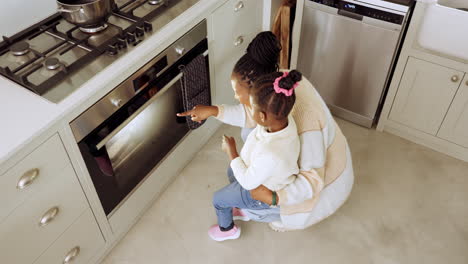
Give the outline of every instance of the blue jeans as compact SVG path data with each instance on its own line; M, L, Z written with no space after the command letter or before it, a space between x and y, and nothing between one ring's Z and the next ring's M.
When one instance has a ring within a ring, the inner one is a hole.
M215 208L218 221L218 225L223 228L227 228L231 225L233 221L232 208L235 207L243 209L249 209L256 210L269 209L270 207L269 205L259 201L255 200L251 197L250 192L242 187L237 181L234 176L233 172L231 168L229 168L227 173L230 184L216 192L213 197L213 204Z

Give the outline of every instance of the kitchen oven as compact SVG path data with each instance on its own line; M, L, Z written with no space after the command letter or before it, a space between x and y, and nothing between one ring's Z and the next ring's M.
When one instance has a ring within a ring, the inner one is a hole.
M105 212L109 218L112 213L146 178L189 131L186 119L175 115L183 110L183 67L201 56L205 56L205 64L208 68L207 31L206 21L203 21L179 39L113 90L88 109L71 123L72 130Z

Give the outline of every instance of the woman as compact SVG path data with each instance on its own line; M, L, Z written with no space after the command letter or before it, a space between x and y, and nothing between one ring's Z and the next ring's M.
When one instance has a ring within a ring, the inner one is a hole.
M354 179L351 158L347 142L326 105L311 83L304 77L296 89L296 102L291 114L296 122L301 144L301 154L299 160L300 173L296 180L277 192L273 192L262 186L251 191L252 198L270 205L276 199L277 208L273 208L254 210L243 210L246 215L245 219L270 223L270 227L277 231L283 231L306 228L324 219L332 214L345 202L351 191ZM195 121L201 121L213 116L225 123L242 127L242 136L243 140L256 125L252 117L252 112L249 100L249 93L253 83L258 77L278 70L278 58L281 48L277 38L270 32L260 32L249 45L246 52L235 65L231 78L232 85L236 99L240 101L240 105L198 106L191 110L180 114L180 116L190 116ZM228 177L232 178L232 171L228 170Z

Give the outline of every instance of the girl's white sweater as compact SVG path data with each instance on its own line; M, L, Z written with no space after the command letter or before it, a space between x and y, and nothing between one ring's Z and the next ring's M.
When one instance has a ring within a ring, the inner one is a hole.
M240 156L231 161L231 167L238 182L245 189L250 190L262 185L273 191L277 191L282 189L294 181L297 173L299 172L298 161L300 149L300 143L296 125L293 118L289 117L288 126L280 131L272 133L267 132L265 127L258 125L249 135L241 151Z

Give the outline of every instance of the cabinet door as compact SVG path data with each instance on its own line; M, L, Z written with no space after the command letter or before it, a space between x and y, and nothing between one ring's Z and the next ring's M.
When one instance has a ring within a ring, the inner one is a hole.
M468 76L466 76L458 91L443 122L442 126L437 136L462 146L468 148Z
M404 125L427 133L433 135L437 133L465 73L414 58L409 58L392 107L389 118Z
M212 39L210 48L214 51L212 60L215 80L216 97L214 103L230 103L234 102L234 94L231 86L230 77L234 66L238 59L244 54L249 43L261 30L262 18L262 5L263 1L255 0L228 0L224 5L215 10L212 14Z
M49 184L48 188L32 196L12 212L0 225L0 263L31 263L69 227L89 206L71 164L70 164Z

